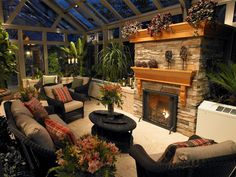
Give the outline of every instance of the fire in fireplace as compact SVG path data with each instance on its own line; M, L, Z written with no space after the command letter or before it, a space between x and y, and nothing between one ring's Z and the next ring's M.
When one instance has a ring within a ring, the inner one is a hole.
M167 129L171 131L176 131L176 121L177 113L178 95L173 94L164 92L151 90L147 89L143 90L143 120L150 122L159 126Z

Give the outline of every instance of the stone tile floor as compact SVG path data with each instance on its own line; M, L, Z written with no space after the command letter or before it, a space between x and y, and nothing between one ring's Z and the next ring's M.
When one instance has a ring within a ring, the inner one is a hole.
M139 119L136 117L119 109L115 109L115 111L123 113L127 115L137 122L137 127L133 130L134 144L140 144L144 147L148 154L155 158L157 154L162 153L169 144L175 142L180 141L184 141L189 138L179 133L173 133L169 134L169 131L149 123L142 120L139 123ZM95 100L85 102L85 118L77 120L71 123L70 122L70 126L78 137L79 136L90 133L92 125L93 125L90 121L88 117L89 113L95 110L105 109L103 105L99 104L99 101ZM123 153L119 155L118 160L116 165L117 171L116 177L136 177L136 169L134 160L127 154ZM5 113L0 109L0 115Z

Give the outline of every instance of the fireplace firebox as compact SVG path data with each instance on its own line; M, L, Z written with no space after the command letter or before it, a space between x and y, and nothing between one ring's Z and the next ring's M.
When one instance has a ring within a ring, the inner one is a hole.
M164 92L151 90L147 89L143 89L143 120L144 120L157 125L164 128L175 132L176 130L176 121L177 113L178 95L173 94Z

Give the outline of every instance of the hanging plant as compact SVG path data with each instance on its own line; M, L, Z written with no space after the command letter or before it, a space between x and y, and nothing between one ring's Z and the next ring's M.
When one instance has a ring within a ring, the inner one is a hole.
M188 11L188 16L186 17L186 21L192 26L195 28L199 28L199 26L202 21L213 22L215 21L215 17L216 15L215 13L217 2L214 2L210 0L199 0L199 2L198 2L191 7Z
M166 14L165 14L162 16L159 14L156 15L151 21L148 27L148 31L151 35L152 36L157 36L161 34L162 30L167 30L169 29L169 25L172 24L172 20L171 15L170 13Z
M132 36L138 32L138 30L142 28L142 24L140 22L136 21L131 21L133 22L126 22L124 27L123 27L121 31L122 35L122 37L126 39L127 38L131 37Z

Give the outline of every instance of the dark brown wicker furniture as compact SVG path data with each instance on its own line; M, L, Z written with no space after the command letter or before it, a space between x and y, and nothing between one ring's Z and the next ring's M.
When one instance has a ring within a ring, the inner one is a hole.
M94 111L89 114L89 117L91 121L94 125L92 128L92 134L94 135L98 135L99 137L112 142L115 143L122 152L127 152L130 147L133 143L133 139L132 132L136 127L136 122L132 119L125 115L117 113L114 114L118 115L114 118L109 118L107 114L107 111L97 110L99 111Z

